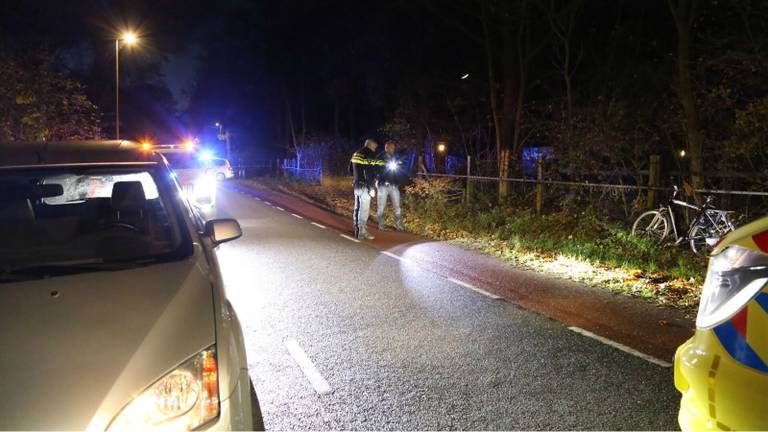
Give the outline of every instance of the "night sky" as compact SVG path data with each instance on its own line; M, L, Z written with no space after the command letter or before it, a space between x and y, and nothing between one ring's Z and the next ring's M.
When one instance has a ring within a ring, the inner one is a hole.
M623 128L644 123L639 139L676 149L683 136L676 93L676 30L666 1L415 0L367 1L340 0L222 1L10 1L0 5L0 35L3 51L45 50L56 56L58 66L85 85L89 97L98 106L103 134L110 137L114 126L114 39L122 30L133 29L140 35L140 46L121 49L121 121L124 137L167 142L193 136L215 142L214 122L221 122L232 132L235 144L255 156L282 155L291 134L289 124L302 136L331 136L358 143L368 136L379 136L382 126L396 116L407 117L420 136L458 135L467 149L475 141L490 142L489 86L497 93L524 91L524 109L519 131L532 142L558 140L557 125L546 124L561 114L566 94L562 66L563 47L553 31L553 24L564 25L573 10L573 30L569 41L574 105L599 129L605 121L595 114L599 104L624 107ZM701 1L692 43L694 82L712 88L744 71L763 69L756 61L727 64L729 76L722 72L722 58L750 55L759 59L765 37L764 5L746 0ZM481 13L485 4L497 82L490 86ZM740 93L758 97L764 89L751 77L737 79L750 85ZM519 71L521 45L528 56L524 81ZM514 112L513 107L500 107L499 111ZM674 130L666 122L679 121Z

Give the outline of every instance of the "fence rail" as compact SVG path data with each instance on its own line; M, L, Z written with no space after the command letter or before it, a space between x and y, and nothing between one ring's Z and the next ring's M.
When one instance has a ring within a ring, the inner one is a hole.
M615 189L620 189L646 191L650 190L671 192L674 189L666 187L655 187L640 185L623 185L600 183L567 181L538 179L516 178L505 178L485 176L472 176L453 174L425 173L419 173L419 176L430 177L443 177L479 181L506 182L570 186L592 188ZM695 189L696 192L701 193L732 195L768 196L768 192L709 189Z

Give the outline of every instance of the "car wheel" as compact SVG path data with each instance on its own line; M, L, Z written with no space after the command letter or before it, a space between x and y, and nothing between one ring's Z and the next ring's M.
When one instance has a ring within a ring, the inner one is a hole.
M219 173L216 174L216 179L219 181L224 181L226 177L224 173L219 172Z
M254 431L264 431L264 425L259 403L252 381L250 383L250 389L251 405L253 420L252 426Z

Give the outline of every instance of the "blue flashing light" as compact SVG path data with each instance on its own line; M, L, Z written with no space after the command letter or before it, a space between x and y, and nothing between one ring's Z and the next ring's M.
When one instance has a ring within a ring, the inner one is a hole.
M204 150L200 152L199 157L201 160L206 161L210 161L214 156L212 151L208 150Z

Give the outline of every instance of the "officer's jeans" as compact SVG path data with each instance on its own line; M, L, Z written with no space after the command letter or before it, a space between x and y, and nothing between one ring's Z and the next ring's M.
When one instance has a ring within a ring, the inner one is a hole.
M355 236L359 235L361 231L366 232L366 225L369 217L371 197L369 193L369 188L366 186L358 187L354 187L355 205L353 215L353 220L355 231Z
M384 226L384 215L387 203L387 197L391 198L395 222L398 228L402 226L402 217L400 201L400 192L397 186L388 183L378 185L377 216L377 220L380 228Z

